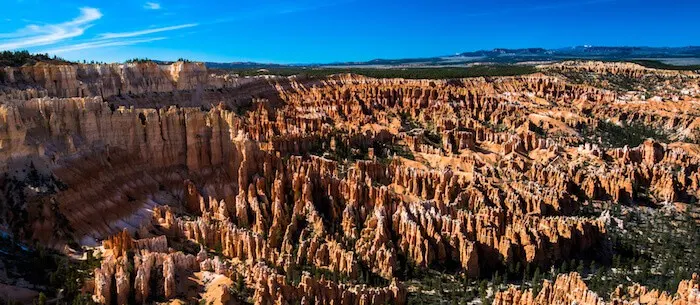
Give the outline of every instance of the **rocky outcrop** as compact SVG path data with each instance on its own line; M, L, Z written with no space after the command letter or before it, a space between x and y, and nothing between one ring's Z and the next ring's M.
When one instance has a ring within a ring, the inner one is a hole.
M646 287L635 284L625 289L620 286L610 297L610 301L605 301L604 298L589 290L578 273L559 275L554 283L544 280L541 291L535 296L531 289L523 291L511 286L508 290L495 293L493 305L519 304L523 305L548 304L578 304L593 305L616 304L658 304L681 305L697 304L700 294L698 283L698 277L695 273L691 280L680 281L676 295L672 296L665 292L661 293L656 290L648 291Z
M256 304L286 304L290 303L309 304L361 304L365 303L372 304L405 304L407 291L400 283L393 282L386 288L377 288L339 284L324 279L316 280L307 273L302 274L301 279L298 285L292 285L286 284L285 276L275 274L273 270L261 263L257 263L253 268L251 273L246 280L255 284L255 294L252 298Z
M117 257L108 255L104 259L100 268L95 269L95 284L94 299L100 304L110 304L114 301L118 304L132 304L132 300L141 304L146 304L159 297L169 299L176 298L188 292L181 290L182 285L178 282L186 280L187 276L199 271L199 264L194 256L185 254L181 252L167 253L147 252L135 253L133 257L123 256ZM117 295L117 300L111 299L113 295ZM129 273L135 271L135 275Z
M631 286L624 288L620 286L613 292L611 297L613 301L623 304L660 304L683 305L696 304L700 303L700 280L697 274L693 274L692 278L688 280L682 280L677 287L677 292L672 295L664 291L659 291L655 289L650 289L637 283Z

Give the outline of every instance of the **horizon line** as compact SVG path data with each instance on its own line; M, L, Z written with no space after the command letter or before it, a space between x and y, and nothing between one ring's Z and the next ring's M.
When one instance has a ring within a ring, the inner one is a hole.
M185 58L186 61L219 64L233 64L237 63L265 65L294 66L303 66L324 65L345 64L368 63L375 61L394 61L407 60L430 59L459 56L465 53L488 52L499 50L504 50L513 51L539 49L547 51L553 51L580 48L638 48L661 49L673 49L696 48L700 49L700 45L666 46L630 45L593 45L581 44L583 45L568 46L552 48L536 47L530 47L514 48L504 47L484 48L458 52L451 54L435 55L431 56L409 57L385 58L380 57L367 60L351 61L345 61L341 60L328 62L289 62L285 63L269 61L244 61L223 61L195 60ZM131 60L137 59L158 62L176 62L179 60L170 60L145 58L129 58L121 61L109 62L105 62L85 59L72 61L64 59L56 54L51 54L47 52L31 52L25 49L11 50L0 50L0 53L11 52L27 52L31 55L52 55L57 59L75 63L86 62L117 63L125 63ZM700 56L690 56L688 57L678 57L681 58L700 58ZM657 59L662 59L662 56Z

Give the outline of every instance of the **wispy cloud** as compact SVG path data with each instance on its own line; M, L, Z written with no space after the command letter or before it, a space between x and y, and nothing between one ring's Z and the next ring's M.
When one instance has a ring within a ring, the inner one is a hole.
M99 34L90 38L83 37L87 29L93 26L95 22L104 16L98 8L85 7L79 9L80 15L68 21L52 24L47 24L40 21L25 21L30 24L11 33L0 33L0 50L12 50L28 48L33 51L35 47L43 47L40 53L56 54L82 50L119 46L126 46L163 40L169 38L159 34L157 38L153 34L195 27L198 23L192 23L161 27L150 28L128 32L110 32ZM161 9L160 3L155 2L147 2L146 6L150 9Z
M150 42L162 40L167 39L166 37L156 37L152 38L129 40L100 40L82 43L75 44L48 50L42 52L42 53L57 54L80 50L100 48L116 46L124 46Z
M147 2L144 4L144 8L146 9L153 10L160 10L161 8L161 7L160 3L156 2Z
M106 39L125 38L141 36L156 33L175 30L194 27L198 25L197 23L190 23L188 24L184 24L180 25L172 26L157 28L142 30L130 32L112 33L106 33L100 34L100 39Z
M49 45L55 44L65 40L83 35L86 29L92 26L92 22L101 18L102 14L99 9L87 7L80 8L81 14L72 20L57 24L52 24L40 25L32 24L13 33L0 33L0 50L5 49L11 50L15 49Z

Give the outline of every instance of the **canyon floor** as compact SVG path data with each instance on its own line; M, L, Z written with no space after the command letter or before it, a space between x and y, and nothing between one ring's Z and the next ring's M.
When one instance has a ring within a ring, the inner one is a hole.
M569 61L534 66L521 75L444 79L373 78L354 74L279 76L243 76L191 62L107 64L39 63L0 69L0 300L0 304L639 304L700 304L700 207L700 73L654 69L631 63Z

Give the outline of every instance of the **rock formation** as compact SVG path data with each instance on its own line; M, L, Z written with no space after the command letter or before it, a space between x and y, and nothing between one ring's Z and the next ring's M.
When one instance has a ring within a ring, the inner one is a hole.
M649 291L646 287L635 284L626 288L620 286L613 292L608 301L589 290L578 273L559 275L554 283L545 280L539 293L534 295L532 289L523 291L511 286L508 290L495 293L493 305L505 305L568 304L596 305L615 304L648 304L687 305L700 303L700 285L697 274L693 275L692 279L680 281L676 295L672 295L654 290Z
M535 74L526 76L453 80L374 79L360 76L238 78L214 73L201 64L179 62L168 66L149 63L114 65L38 65L4 69L0 102L0 165L7 174L3 179L5 194L1 224L58 250L75 242L88 247L103 246L103 262L94 272L94 300L104 304L149 303L156 299L215 299L223 303L240 297L259 304L405 304L409 293L397 270L453 265L469 278L478 278L497 268L519 263L545 267L597 249L606 234L605 219L579 216L578 210L591 202L628 203L643 199L653 203L688 203L699 196L700 158L697 144L648 139L636 147L602 147L583 134L605 122L625 123L636 120L674 132L675 141L689 135L700 123L698 110L690 100L626 103L614 91L570 83L558 77ZM538 295L513 289L497 294L495 304L603 304L573 273L546 284ZM685 283L674 297L636 287L620 291L619 300L659 300L672 305L697 303L697 278ZM648 71L629 65L607 65L601 69L634 77ZM572 67L600 74L600 67L583 65ZM692 86L698 79L690 74L682 77Z

